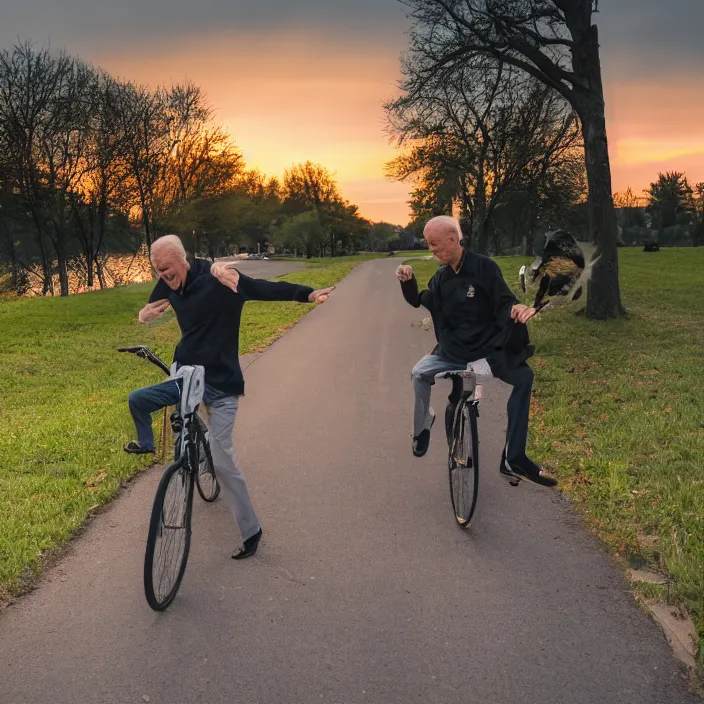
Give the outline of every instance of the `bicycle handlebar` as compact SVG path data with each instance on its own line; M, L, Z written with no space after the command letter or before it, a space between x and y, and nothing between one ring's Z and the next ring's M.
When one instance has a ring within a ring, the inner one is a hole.
M170 369L157 355L144 345L137 345L139 346L121 347L117 348L117 351L122 352L126 352L134 354L139 357L145 359L161 369L167 376L170 375Z

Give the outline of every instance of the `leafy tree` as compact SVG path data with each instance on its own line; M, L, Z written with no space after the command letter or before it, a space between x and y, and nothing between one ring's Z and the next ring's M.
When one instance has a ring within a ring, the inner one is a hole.
M696 209L693 190L690 186L685 175L679 172L658 173L658 178L645 192L648 202L646 209L650 215L653 223L662 236L664 229L679 224L686 224L692 221L696 213Z
M294 252L301 251L305 252L307 258L311 258L317 249L325 242L327 234L322 224L317 210L312 209L289 217L277 228L272 231L272 239L276 244L293 249Z

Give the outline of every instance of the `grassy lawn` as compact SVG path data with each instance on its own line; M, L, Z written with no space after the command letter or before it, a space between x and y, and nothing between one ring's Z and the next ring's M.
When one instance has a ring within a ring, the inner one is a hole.
M627 567L653 566L670 577L670 599L687 607L701 637L704 633L704 383L704 306L702 302L704 249L665 249L655 254L642 253L640 249L621 249L620 258L622 301L629 314L628 319L605 322L590 321L571 310L548 309L530 324L532 338L538 349L532 365L537 375L532 413L530 448L535 457L559 476L562 487L573 499L598 534ZM498 258L508 284L515 283L522 258ZM430 262L415 263L414 267L421 283L425 283L437 266ZM645 597L664 597L667 588L649 585L638 588Z
M124 442L135 434L125 401L130 390L161 380L161 372L145 361L115 351L119 345L146 344L168 362L180 335L172 312L151 326L139 326L136 315L147 299L153 284L140 284L112 290L54 299L23 299L0 303L0 386L2 393L0 420L4 431L0 436L0 597L20 592L37 573L47 552L68 539L84 522L89 512L112 497L123 481L147 466L150 460L127 455L121 449ZM250 302L245 306L241 331L241 353L263 349L314 307L307 304ZM355 266L355 261L327 261L328 265L282 277L319 288L335 284ZM157 413L154 428L161 427Z

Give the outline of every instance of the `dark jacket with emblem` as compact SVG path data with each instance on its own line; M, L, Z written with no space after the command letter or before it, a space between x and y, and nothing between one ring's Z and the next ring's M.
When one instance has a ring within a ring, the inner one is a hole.
M459 269L456 273L449 264L441 266L429 282L427 288L419 293L416 278L401 283L403 294L407 302L417 308L423 305L431 314L440 355L452 362L463 364L502 353L506 354L506 362L510 365L512 357L521 356L529 342L526 326L511 320L511 309L518 301L506 283L498 265L488 257L465 250Z

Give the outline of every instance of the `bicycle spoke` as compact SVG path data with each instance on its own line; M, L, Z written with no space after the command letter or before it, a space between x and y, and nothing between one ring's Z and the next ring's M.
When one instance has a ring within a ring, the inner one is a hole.
M179 578L184 554L186 548L188 504L188 476L185 469L181 469L172 476L167 487L162 505L160 527L156 541L152 566L152 572L155 595L158 601L163 601L170 595Z
M453 439L449 462L449 479L452 503L456 520L460 526L466 527L471 519L476 502L477 474L474 439L473 435L474 431L470 407L466 405L458 409L453 428Z
M207 502L211 502L215 500L220 493L220 489L214 469L210 452L206 439L204 428L199 434L198 441L198 471L196 477L196 485L201 498Z

